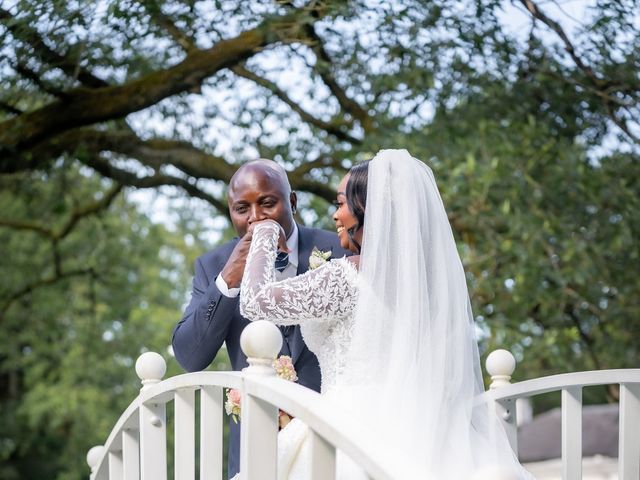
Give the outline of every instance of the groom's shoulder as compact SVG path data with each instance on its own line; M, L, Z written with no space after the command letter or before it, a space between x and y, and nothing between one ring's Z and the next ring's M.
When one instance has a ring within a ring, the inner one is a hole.
M337 241L338 237L336 233L321 229L317 228L308 227L297 225L300 230L300 234L306 236L313 238L330 241Z
M343 255L348 253L340 247L340 242L337 234L334 232L316 228L298 226L301 235L307 239L306 244L310 243L321 250L332 250L336 254Z
M227 259L231 254L238 241L237 237L224 243L205 253L201 255L198 259L206 263L210 263L215 260L218 259Z

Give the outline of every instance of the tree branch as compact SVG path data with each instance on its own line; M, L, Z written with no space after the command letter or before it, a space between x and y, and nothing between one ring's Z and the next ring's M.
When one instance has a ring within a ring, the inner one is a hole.
M13 67L16 71L18 73L30 81L44 92L55 97L61 98L65 98L66 96L65 92L51 85L47 82L42 79L40 75L29 68L21 62L17 62Z
M214 206L219 212L229 218L228 208L226 204L218 199L202 190L195 185L187 180L169 175L155 174L151 176L141 177L122 169L115 167L107 160L97 155L87 155L80 159L83 163L92 168L105 177L111 178L122 184L139 188L153 188L161 186L176 186L181 188L187 192L190 196L202 199Z
M250 71L241 65L236 65L230 69L239 76L248 79L272 92L272 93L286 104L295 112L299 115L302 120L332 135L341 140L347 141L353 144L362 144L361 140L352 136L343 130L344 125L329 123L315 117L305 110L293 100L273 82Z
M133 80L124 85L99 88L91 90L79 89L69 93L67 101L57 101L30 113L26 113L0 123L0 170L18 169L16 154L46 138L72 128L118 118L148 107L167 97L199 87L204 79L223 69L239 63L267 45L281 41L298 19L299 11L289 15L264 20L258 27L244 32L234 38L221 41L209 49L196 51L188 55L183 61L172 67L154 72L142 78ZM303 8L304 18L310 19L307 9Z
M76 269L65 272L57 271L51 276L36 281L21 288L9 297L0 310L0 315L4 315L10 307L11 304L40 287L51 285L62 279L78 276L88 275L95 276L96 274L92 268L83 268L81 269Z
M138 0L149 14L152 20L159 26L164 29L183 50L188 53L198 50L198 48L193 38L188 35L178 28L172 20L163 13L160 6L155 1L151 2L148 0Z
M0 108L12 114L19 115L25 112L4 101L0 101Z
M69 77L77 80L87 87L94 88L104 87L108 85L105 81L97 77L90 72L78 65L78 62L66 55L62 55L50 48L43 40L38 31L23 23L17 22L11 13L4 9L0 8L0 20L15 38L31 46L39 59L53 67L59 68Z
M548 27L558 35L563 43L565 49L579 69L597 86L602 86L602 80L598 78L592 69L584 63L580 57L576 54L574 46L564 31L560 24L549 17L531 0L519 0L532 15L536 19L540 21Z
M368 112L355 101L348 97L345 91L340 87L331 70L332 61L328 53L325 49L322 40L317 34L312 24L305 26L304 30L307 37L310 42L310 47L315 54L317 59L315 67L321 78L335 97L343 109L359 121L366 133L370 131L373 125L373 119L369 116Z
M0 218L0 226L8 227L17 230L21 230L32 231L52 240L53 242L57 242L69 234L75 225L83 218L91 215L109 207L117 195L122 190L122 185L116 184L104 194L102 198L73 210L67 220L59 229L49 228L37 222L12 220Z

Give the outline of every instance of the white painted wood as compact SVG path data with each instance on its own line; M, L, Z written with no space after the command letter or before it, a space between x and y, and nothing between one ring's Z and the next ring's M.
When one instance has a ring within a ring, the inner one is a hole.
M504 399L496 402L496 412L505 430L510 445L513 451L517 453L518 449L517 432L517 420L516 399Z
M96 473L100 465L100 463L105 454L106 450L105 451L105 446L101 445L96 445L89 449L86 456L86 461L90 468L92 473Z
M175 399L177 390L202 388L201 401L201 479L222 480L222 460L223 387L243 389L243 428L241 468L244 475L243 480L271 480L275 478L276 459L277 411L276 405L307 423L312 433L317 454L317 476L324 475L323 468L335 461L336 448L344 452L365 469L370 477L379 480L390 480L394 478L426 478L423 472L418 472L412 459L403 457L403 452L391 452L388 444L376 443L375 437L369 434L366 426L360 425L343 412L327 405L318 394L293 383L281 380L269 374L268 358L257 357L254 372L197 372L159 381L163 373L159 362L143 371L143 380L151 380L121 416L105 443L105 453L94 453L91 458L97 462L91 477L99 480L107 478L110 460L108 452L122 451L126 480L166 480L166 423L165 404ZM620 478L638 480L640 428L633 428L640 422L640 369L571 373L500 386L478 397L477 402L499 401L509 409L511 401L553 391L563 390L563 449L566 479L580 478L581 434L581 390L583 386L621 383L621 463L630 467L621 467ZM138 451L138 427L140 431L141 456L137 467L127 474L127 451ZM505 421L516 420L514 410L503 412ZM276 344L275 337L269 340L269 351ZM259 372L268 375L252 375ZM177 413L182 407L176 406Z
M139 439L139 432L137 429L129 428L125 428L122 432L123 471L123 480L140 480L140 462Z
M175 391L174 408L175 419L174 426L174 474L175 480L195 480L195 390L192 388L185 388Z
M141 480L167 480L167 459L166 436L166 408L165 404L159 404L149 403L140 405L140 454Z
M200 479L213 480L222 480L223 472L223 388L219 387L214 387L206 386L201 388L200 397Z
M619 384L624 383L640 383L640 369L613 369L609 370L604 370L569 373L549 376L501 386L499 388L486 391L478 399L479 402L485 401L486 396L495 399L529 397L549 392L556 391L573 386L582 387L597 385Z
M109 469L109 480L123 480L123 464L122 451L110 451L108 455Z
M571 387L562 389L561 399L562 411L562 459L563 463L562 476L563 480L580 480L582 477L582 387Z
M333 446L314 431L309 432L311 459L311 480L335 480L336 469L336 451L334 446Z
M316 432L363 468L371 478L378 480L416 479L429 478L428 474L419 470L415 464L415 460L410 458L402 451L395 451L392 455L387 441L378 442L376 436L371 434L369 427L358 422L344 410L334 408L335 404L327 403L323 397L316 392L295 383L283 380L276 377L252 376L245 379L244 393L253 395L275 405L279 405L281 409L305 422L311 430Z
M240 456L240 468L243 480L276 480L277 456L278 408L268 402L244 392L241 399L242 408L241 437Z
M140 379L142 384L142 390L144 390L155 384L159 383L166 372L166 363L163 357L159 354L155 352L146 352L138 357L135 366L136 373Z
M619 455L618 474L620 480L636 480L640 479L640 385L636 384L620 384L620 391L619 418Z
M488 356L485 362L485 367L488 373L490 374L492 381L490 388L494 389L510 383L511 377L515 370L516 362L515 357L508 351L503 349L499 349L491 352Z

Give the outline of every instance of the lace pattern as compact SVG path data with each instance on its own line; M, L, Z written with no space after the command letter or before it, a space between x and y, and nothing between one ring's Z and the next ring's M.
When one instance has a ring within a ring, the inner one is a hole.
M350 340L357 295L357 271L353 264L345 258L331 260L320 267L293 278L276 281L274 264L280 228L275 222L265 222L255 227L241 286L240 309L242 315L251 320L267 320L279 325L289 325L300 324L303 337L308 347L318 358L321 370L323 392L335 383L336 374L344 368L345 353Z

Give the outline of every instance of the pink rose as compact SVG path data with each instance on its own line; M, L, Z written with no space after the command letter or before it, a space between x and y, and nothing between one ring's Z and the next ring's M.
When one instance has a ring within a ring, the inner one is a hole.
M240 406L241 402L241 393L239 390L235 389L230 389L229 392L228 397L231 402L238 406Z

